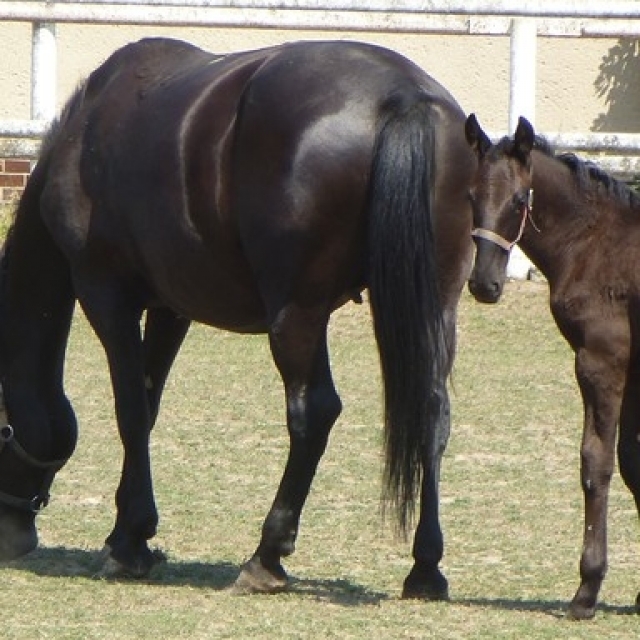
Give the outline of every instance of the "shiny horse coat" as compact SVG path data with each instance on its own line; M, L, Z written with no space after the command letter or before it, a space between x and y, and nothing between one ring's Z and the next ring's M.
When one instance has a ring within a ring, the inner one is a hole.
M0 559L22 556L36 545L35 512L46 503L53 475L75 449L76 416L64 393L62 372L73 307L77 299L106 351L124 455L114 528L107 538L107 572L145 577L157 559L147 545L158 523L150 470L149 435L155 422L166 377L192 320L235 332L265 332L284 385L290 450L279 489L265 520L259 544L237 580L246 590L275 591L287 584L281 559L293 552L300 515L330 431L342 408L329 369L326 330L331 311L368 289L385 388L386 493L406 528L420 490L420 517L414 543L415 564L403 587L406 596L446 598L448 584L439 569L443 543L438 517L438 471L450 424L446 380L453 360L456 306L471 264L470 211L465 196L475 161L463 137L464 113L445 89L401 55L375 46L346 42L302 42L220 57L177 40L146 39L118 50L77 89L49 134L22 198L4 251L0 301L0 373L9 417L0 432Z

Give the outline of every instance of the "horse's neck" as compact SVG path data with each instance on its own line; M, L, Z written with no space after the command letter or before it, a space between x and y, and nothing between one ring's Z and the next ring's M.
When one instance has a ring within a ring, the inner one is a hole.
M534 151L532 155L533 167L533 200L530 215L520 245L524 252L549 280L561 268L570 257L567 248L576 246L576 242L584 239L586 228L584 221L577 217L576 213L587 206L586 194L577 189L569 168L561 162L539 151Z

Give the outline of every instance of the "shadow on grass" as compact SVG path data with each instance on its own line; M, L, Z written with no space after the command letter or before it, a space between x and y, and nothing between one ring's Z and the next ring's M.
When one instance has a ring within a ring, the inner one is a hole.
M463 606L486 608L508 611L513 611L533 613L542 613L559 619L565 618L569 605L569 601L550 600L552 601L508 599L472 598L468 599L451 599L452 604ZM629 616L637 616L635 606L610 605L605 602L598 602L597 611L608 615Z
M98 575L104 558L100 551L61 547L39 547L29 555L1 566L45 577L100 579ZM117 580L134 584L184 586L217 590L231 590L241 568L234 563L223 561L212 563L192 561L174 561L169 557L168 561L160 563L153 569L150 577L142 580ZM375 605L390 598L387 594L370 590L366 587L345 579L328 579L324 580L304 579L291 576L286 593L308 597L344 606Z
M97 551L63 547L40 547L27 556L5 565L13 569L32 573L37 576L64 578L94 578L101 568L102 554ZM191 561L172 561L170 557L167 562L161 563L154 569L150 578L138 581L130 580L132 584L184 586L221 591L231 589L240 570L238 565L225 561L210 563ZM386 593L372 590L346 579L309 579L292 576L286 593L348 607L377 605L392 598ZM568 606L568 601L550 600L533 600L492 598L476 598L456 599L449 601L452 605L532 613L541 613L557 618L565 618ZM606 615L627 616L637 616L635 606L612 605L600 602L597 611Z

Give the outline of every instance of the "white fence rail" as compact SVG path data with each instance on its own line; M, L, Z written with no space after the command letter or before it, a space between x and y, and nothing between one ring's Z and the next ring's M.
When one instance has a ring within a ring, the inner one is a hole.
M640 37L640 2L633 0L586 1L568 0L370 0L364 10L362 0L60 0L53 2L34 0L3 0L0 4L0 21L30 22L33 26L31 120L0 120L0 155L33 157L36 153L39 140L56 110L55 84L57 75L56 23L276 28L287 29L499 35L508 35L511 40L509 123L512 130L519 115L526 115L535 121L535 85L536 39L538 35L566 37ZM607 169L621 173L640 173L640 134L597 133L551 134L547 135L555 146L588 154L605 153L598 161Z

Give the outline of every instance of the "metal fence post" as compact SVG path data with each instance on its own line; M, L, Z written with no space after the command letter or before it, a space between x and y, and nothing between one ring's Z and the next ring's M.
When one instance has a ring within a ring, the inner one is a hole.
M57 60L56 26L52 23L40 23L33 23L32 33L31 106L31 119L50 121L55 116L56 108Z
M511 21L510 48L510 85L509 108L509 131L514 132L520 114L533 122L535 118L536 59L537 45L537 29L535 19L523 18L516 18Z
M511 21L510 46L510 83L509 106L509 134L513 135L520 116L524 116L534 124L535 120L536 62L537 30L535 19L523 18L516 18ZM529 277L534 266L516 245L510 256L507 271L508 278L525 279Z

